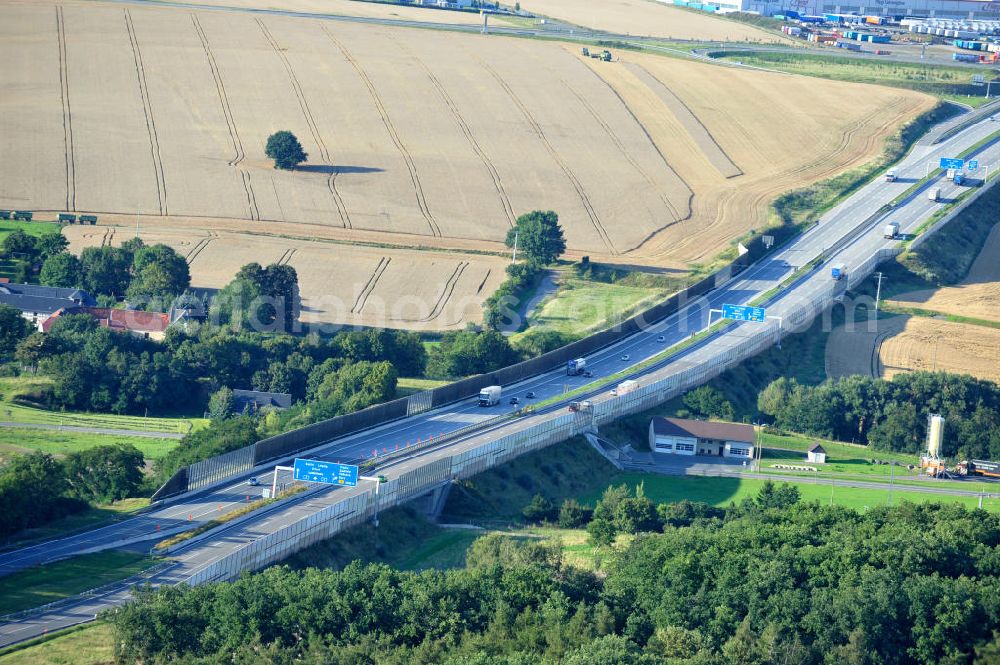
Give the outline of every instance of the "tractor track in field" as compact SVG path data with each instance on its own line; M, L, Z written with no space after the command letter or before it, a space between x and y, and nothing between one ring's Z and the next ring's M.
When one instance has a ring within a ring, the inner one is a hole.
M443 312L445 306L452 296L459 280L464 272L472 263L465 261L461 261L450 276L445 284L441 294L428 316L420 320L420 322L429 322L439 317Z
M425 62L410 51L407 47L400 45L401 49L409 53L409 57L421 67L452 114L458 126L472 148L489 173L500 200L509 224L513 228L516 221L516 216L499 172L490 157L479 143L472 130L462 115L457 105L439 80Z
M366 304L368 299L391 262L391 258L387 257L380 257L379 262L360 293L358 295L350 311L355 314L360 314Z
M599 236L608 250L613 255L618 255L619 253L614 246L609 235L592 204L582 184L550 142L541 127L521 100L502 77L486 62L479 60L480 65L493 77L521 112L531 129L541 141L553 159L563 172L575 190L584 207L586 212Z
M56 14L60 87L60 93L64 134L65 169L66 177L66 211L76 211L76 171L72 116L72 111L68 78L68 58L65 28L65 21L62 6L56 6Z
M129 9L125 7L124 12L126 27L132 48L139 90L144 112L156 182L159 208L159 214L164 216L169 215L168 198L160 146L150 99L145 72L137 36Z
M337 189L335 180L339 172L324 141L306 97L303 89L285 52L273 37L261 19L256 20L266 40L279 57L287 73L294 93L311 134L319 149L321 159L332 168L327 178L327 187L331 194L342 223L343 228L353 228L347 208L342 197Z
M398 133L373 83L364 69L343 44L332 35L324 25L322 29L329 39L353 67L368 90L386 130L407 166L420 212L427 222L433 236L442 237L442 232L427 203L416 167L412 157Z
M222 76L221 71L205 32L197 15L192 13L191 18L196 32L201 42L212 74L235 155L227 164L232 167L237 167L247 157L242 143ZM245 191L250 219L260 221L260 214L252 184L250 173L240 168L240 176L242 185Z

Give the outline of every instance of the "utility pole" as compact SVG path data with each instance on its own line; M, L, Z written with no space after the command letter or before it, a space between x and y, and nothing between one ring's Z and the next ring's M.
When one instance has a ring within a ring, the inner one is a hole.
M987 100L990 96L990 88L992 81L987 81L987 89L985 97Z
M877 289L875 307L876 315L879 308L880 295L881 285L884 276L882 272L876 272L875 276L877 279Z

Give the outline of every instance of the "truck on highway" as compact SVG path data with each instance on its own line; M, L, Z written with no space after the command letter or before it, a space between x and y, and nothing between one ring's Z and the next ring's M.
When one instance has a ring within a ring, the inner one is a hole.
M572 376L582 375L586 368L586 360L582 358L567 361L566 371L567 375Z
M962 185L964 181L964 176L960 173L956 173L953 178L953 180L954 184L958 185Z
M482 389L479 394L478 403L480 407L487 407L495 405L500 401L502 391L502 387L498 385L493 385Z
M931 188L928 193L928 199L931 201L936 202L940 201L941 192L940 188Z
M582 401L575 401L571 402L568 408L569 412L583 412L592 410L592 402L588 400Z
M611 392L612 395L621 396L634 391L639 386L636 380L627 380L618 384Z
M832 266L831 275L832 279L836 280L840 280L846 276L846 265L843 263L837 263Z
M889 222L884 228L883 235L885 239L894 239L898 236L899 232L899 224L894 222Z
M949 168L946 172L946 180L952 181L955 177L957 172L957 170L953 168Z
M885 173L885 182L895 182L898 178L898 171L895 169L891 169Z

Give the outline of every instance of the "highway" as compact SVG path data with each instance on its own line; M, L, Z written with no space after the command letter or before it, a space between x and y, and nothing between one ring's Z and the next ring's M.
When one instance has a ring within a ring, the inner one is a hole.
M927 200L926 189L941 186L944 203L963 189L938 177L883 216L871 215L907 191L942 156L954 156L1000 129L989 117L937 145L918 144L897 168L900 178L895 182L873 181L821 217L817 225L714 291L686 305L677 314L586 358L595 378L569 377L559 369L506 388L500 405L481 409L470 399L328 443L300 455L337 461L356 461L421 444L418 448L378 470L392 479L438 455L451 454L455 448L470 447L565 412L565 403L550 406L531 416L506 421L448 442L444 450L428 445L428 440L514 411L508 400L517 395L526 404L526 393L533 391L540 402L640 363L708 326L711 311L724 303L745 304L778 285L819 256L826 260L779 293L768 305L768 314L783 318L783 328L790 330L809 325L811 317L792 318L792 313L844 285L830 278L830 263L844 262L849 273L879 251L900 242L883 238L881 231L886 221L898 222L903 233L912 232L942 204ZM132 519L75 536L0 555L0 572L6 574L30 566L85 552L144 542L147 546L170 531L188 528L239 506L260 490L247 485L249 474L206 492L196 493ZM356 488L333 489L320 487L255 513L252 517L220 528L207 538L182 547L173 554L171 563L148 578L152 584L172 584L184 581L213 562L253 540L351 495L371 491L371 484L365 483ZM92 619L98 610L116 605L128 596L126 582L86 598L72 599L40 614L0 624L0 646L28 639L42 633ZM768 324L741 323L725 329L682 352L644 371L645 376L668 375L682 365L710 363L739 341ZM992 171L1000 162L1000 144L992 142L975 155ZM593 400L612 399L606 387L592 391ZM263 484L270 484L270 471L259 468L254 475Z

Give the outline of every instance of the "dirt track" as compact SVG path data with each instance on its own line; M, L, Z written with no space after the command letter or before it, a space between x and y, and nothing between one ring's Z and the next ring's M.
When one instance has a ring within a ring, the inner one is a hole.
M949 314L993 321L1000 321L1000 223L991 233L965 279L957 285L938 289L915 291L897 295L890 301L905 307L914 307Z
M945 371L960 374L967 374L996 382L1000 380L1000 330L975 325L956 323L923 317L898 316L878 321L878 333L869 332L861 325L858 332L848 332L842 327L834 330L828 341L826 359L827 374L834 378L855 374L891 378L896 374L913 371Z
M520 4L528 11L560 19L586 27L631 35L706 41L769 42L788 42L782 37L751 26L700 12L682 10L654 0L526 0Z

